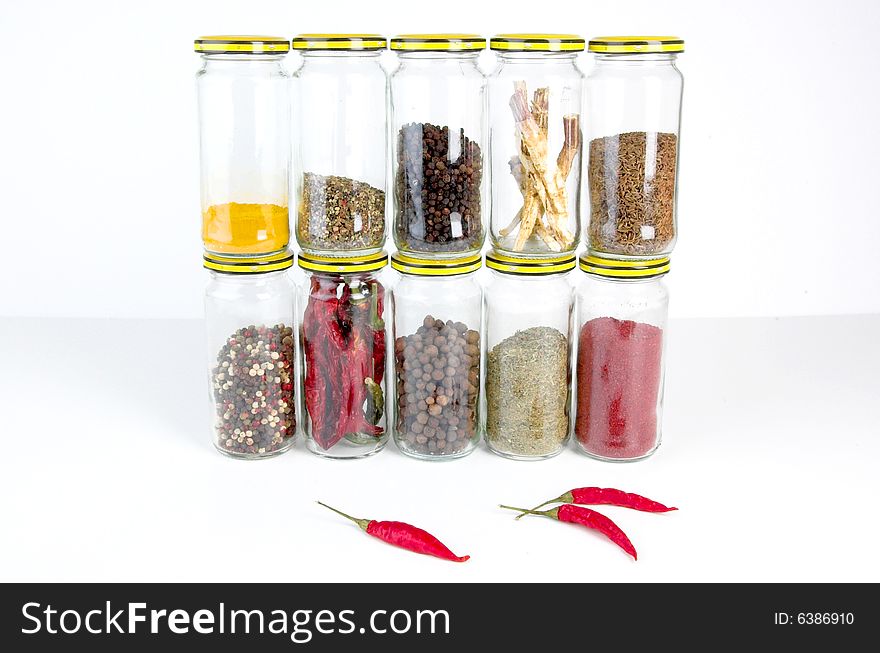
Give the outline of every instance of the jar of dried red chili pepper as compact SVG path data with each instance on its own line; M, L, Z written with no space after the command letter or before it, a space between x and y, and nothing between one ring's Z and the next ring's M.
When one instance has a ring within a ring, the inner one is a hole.
M205 296L205 308L209 354L208 368L210 388L213 441L218 450L231 456L245 458L264 458L284 452L294 443L296 430L295 395L295 312L296 288L289 275L294 256L287 252L261 257L228 257L205 253L204 266L211 273Z
M386 252L371 255L342 257L328 257L299 253L298 264L307 273L300 300L302 311L300 344L303 368L301 397L303 404L303 430L308 449L315 454L336 459L359 458L374 454L383 449L387 441L385 410L386 337L385 316L385 286L380 276L389 259Z
M486 442L493 452L506 457L521 460L538 460L554 456L562 451L570 437L571 336L574 307L574 291L569 278L576 262L574 254L545 258L510 257L494 251L486 255L486 265L492 271L485 295L485 424Z
M592 457L610 461L634 461L650 456L660 445L664 371L664 350L669 295L663 279L671 264L668 257L636 261L626 261L585 254L580 261L580 267L585 273L578 290L578 338L575 433L580 448Z
M471 453L479 440L482 298L482 289L475 275L482 262L479 254L457 259L423 259L399 253L392 256L391 265L399 274L392 292L395 387L393 406L394 439L399 449L407 455L428 460L454 459Z

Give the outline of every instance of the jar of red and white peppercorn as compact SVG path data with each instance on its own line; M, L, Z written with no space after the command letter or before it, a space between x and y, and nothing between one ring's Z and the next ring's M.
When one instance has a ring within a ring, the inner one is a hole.
M295 312L296 288L288 273L294 261L290 251L263 257L227 257L209 254L204 255L204 266L211 273L205 297L213 442L220 452L239 458L264 458L284 452L294 443L296 430L295 395Z
M394 196L394 241L399 251L417 256L454 258L480 252L484 239L484 225L488 208L486 203L487 175L485 127L486 79L478 67L478 54L487 46L484 37L464 34L414 34L391 38L391 49L397 53L399 65L390 78L392 138L392 185Z
M563 450L570 437L571 364L574 293L569 274L576 266L575 254L544 258L511 257L493 251L486 255L486 264L491 272L485 295L485 423L486 442L493 452L505 457L522 460L538 460L555 456Z
M303 427L307 448L317 455L339 459L361 458L381 451L387 442L385 385L386 367L385 285L381 279L381 271L387 265L388 255L383 252L374 255L328 257L299 253L298 264L306 273L300 304L302 311L300 343L303 369L302 377Z
M441 460L459 458L472 452L480 438L480 401L482 293L476 274L481 265L481 255L445 260L417 258L398 253L392 257L391 265L399 274L392 292L395 387L393 406L394 439L399 449L409 456L429 460Z
M592 457L610 461L630 461L642 459L652 454L660 444L664 370L664 350L669 295L663 279L670 267L669 257L634 261L625 261L592 255L581 257L580 266L585 273L578 289L578 349L576 371L576 405L575 434L580 448Z

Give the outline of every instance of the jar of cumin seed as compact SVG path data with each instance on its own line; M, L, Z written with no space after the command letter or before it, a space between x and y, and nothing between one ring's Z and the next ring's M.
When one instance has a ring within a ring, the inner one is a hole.
M296 373L295 286L289 275L294 256L287 252L261 257L234 257L205 254L204 263L210 277L205 296L205 311L209 357L208 369L210 389L213 442L220 452L238 458L253 459L273 456L288 450L296 439L295 380Z
M615 36L590 39L588 49L594 56L594 65L586 81L587 142L585 147L588 158L587 173L590 203L587 243L591 253L618 258L649 258L667 255L673 250L677 235L676 194L678 177L680 120L683 78L676 65L677 56L684 51L684 42L679 37Z
M390 47L398 56L398 68L391 74L392 172L394 195L394 240L399 251L416 256L455 258L478 253L483 245L487 187L485 123L486 81L478 66L478 55L486 46L485 38L466 34L411 34L392 38Z
M293 50L300 55L301 65L293 74L294 137L294 176L297 198L296 236L303 251L319 255L378 253L383 248L386 235L386 194L387 126L386 122L387 78L379 58L388 45L385 37L373 34L301 34L292 40Z
M486 255L486 264L492 273L485 291L485 318L484 357L486 370L484 388L486 441L491 451L505 457L522 460L538 460L555 456L563 450L570 436L572 323L574 308L573 290L569 277L575 266L575 256L570 254L547 258L520 258L507 256L493 251Z
M473 451L480 437L480 402L482 289L475 275L483 262L479 254L458 259L425 259L397 253L392 256L391 265L399 273L392 292L395 378L394 437L398 448L406 455L427 460L445 460L463 457Z

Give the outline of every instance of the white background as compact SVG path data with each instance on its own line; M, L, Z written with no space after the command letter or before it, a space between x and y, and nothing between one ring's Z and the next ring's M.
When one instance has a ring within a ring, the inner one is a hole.
M4 272L0 279L0 469L0 580L805 580L880 581L877 511L880 428L877 421L880 317L856 314L880 313L879 224L876 191L880 174L878 2L694 2L445 1L438 12L416 2L232 2L3 2L0 6L0 41L4 48L0 94L0 214ZM482 33L547 30L584 34L669 33L684 36L688 50L679 59L685 82L679 206L680 235L669 280L673 296L663 446L653 459L633 465L605 465L568 451L549 462L530 464L502 460L481 449L467 459L437 466L406 459L393 449L364 462L333 463L308 455L301 444L279 459L250 464L218 456L209 443L202 328L203 273L200 255L193 37L213 33L384 32L470 31ZM678 505L681 512L659 516L608 509L641 551L637 564L591 533L537 519L516 523L494 506L502 501L532 504L577 485L614 485ZM462 566L409 555L373 541L310 502L318 497L362 517L406 520L432 530L472 561Z

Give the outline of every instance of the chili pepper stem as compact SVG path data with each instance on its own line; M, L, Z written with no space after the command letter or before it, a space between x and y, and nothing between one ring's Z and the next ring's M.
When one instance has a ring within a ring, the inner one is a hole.
M546 501L531 509L534 511L536 511L543 507L553 503L571 503L573 498L571 492L568 492L556 498ZM514 520L519 520L529 512L523 511L521 514L516 516Z
M531 514L549 517L552 518L556 518L556 513L555 515L556 508L550 510L544 511L526 509L499 504L500 508L516 511L525 514Z
M362 530L366 531L371 521L367 519L361 519L355 518L332 507L319 501L315 501L320 505L356 523Z

